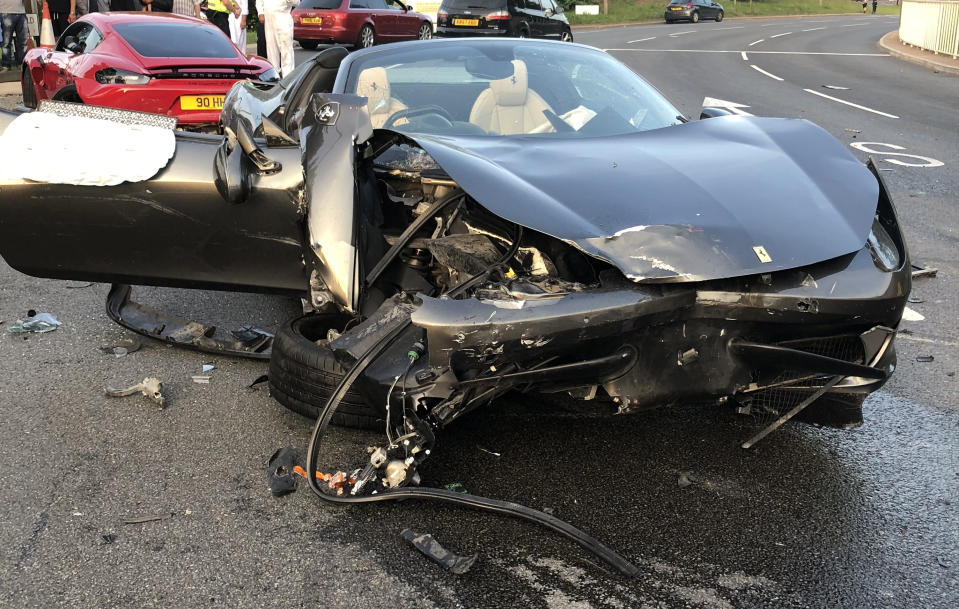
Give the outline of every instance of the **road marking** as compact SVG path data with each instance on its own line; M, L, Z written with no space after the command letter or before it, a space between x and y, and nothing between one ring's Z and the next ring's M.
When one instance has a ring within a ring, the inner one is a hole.
M734 26L730 27L717 27L712 29L719 30L723 30L740 29L744 29L745 26Z
M858 26L865 25L865 23L859 23L855 24L849 24L841 25L841 27L853 27Z
M775 80L779 81L783 81L784 79L770 73L751 63L751 67L757 71Z
M672 37L675 37L696 32L691 30L692 31L686 31L673 33L669 34L671 38Z
M751 114L741 109L743 108L749 108L749 106L735 102L728 101L710 97L705 97L702 106L707 107L721 108L726 109L737 115L744 116L754 116Z
M754 50L748 52L755 54L798 55L821 56L871 57L889 57L889 55L884 53L853 53L831 52L776 51L763 50L759 51ZM629 48L607 48L599 49L605 52L649 52L653 53L660 52L667 53L672 52L695 53L737 53L742 51L727 50L685 49L658 49L638 48L633 47Z
M636 40L627 41L627 44L631 44L641 42L647 41L655 39L655 37L647 37L649 38L645 38Z
M787 33L783 33L775 35L770 36L771 39L776 38L787 35L789 35L793 32L785 32Z
M748 46L753 46L760 43L764 41L766 39L759 39L749 44Z
M748 61L748 57L746 51L742 51L741 54L742 58L744 61Z
M808 32L822 30L827 29L828 28L824 26L823 27L819 27L807 29L802 30L802 32Z
M896 335L897 340L904 340L932 344L942 345L954 347L959 346L959 342L939 340L916 336L915 335L903 334L901 330Z
M827 95L817 91L809 89L804 89L806 92L859 109L876 114L895 119L901 118L900 117L870 108L851 102Z
M944 166L943 162L933 158L918 155L895 152L889 152L875 149L874 147L879 146L887 147L896 150L905 150L906 148L898 145L878 142L852 142L850 146L867 153L876 155L906 157L913 159L918 159L922 161L921 163L912 163L890 158L882 158L883 161L893 164L909 167L937 167Z

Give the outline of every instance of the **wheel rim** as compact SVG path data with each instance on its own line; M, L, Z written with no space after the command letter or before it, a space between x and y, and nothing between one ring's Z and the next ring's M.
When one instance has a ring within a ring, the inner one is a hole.
M432 27L426 24L422 24L419 33L419 39L424 40L432 38Z
M519 34L519 38L527 38L529 37L528 32L524 31L526 30L521 30Z
M361 36L361 47L366 48L373 46L374 37L373 32L370 28L364 26Z
M568 42L572 40L571 34L568 32L564 31L562 34L561 39L562 41L566 41Z
M697 13L693 13L691 21L694 23L698 22L699 18L699 14Z
M723 20L724 14L721 12L719 12L717 18L717 22L719 22Z

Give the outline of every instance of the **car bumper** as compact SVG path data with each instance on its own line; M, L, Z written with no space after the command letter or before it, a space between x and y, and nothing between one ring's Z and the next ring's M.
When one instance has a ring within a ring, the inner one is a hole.
M185 110L181 108L181 99L202 96L215 96L224 97L236 81L232 80L192 81L183 82L170 79L154 79L145 85L128 86L120 85L100 85L82 88L79 93L85 104L111 107L126 110L155 113L175 117L180 125L197 125L214 124L218 122L222 106L199 110Z
M296 40L307 40L316 41L322 43L338 43L345 44L352 43L358 38L358 32L353 32L342 26L332 26L314 25L294 24L294 33L293 38Z
M459 37L495 37L512 36L511 32L505 28L472 28L441 26L437 26L433 37L444 37L448 38Z
M673 11L667 10L664 16L665 20L687 19L691 19L692 11L691 9L684 9L679 11Z

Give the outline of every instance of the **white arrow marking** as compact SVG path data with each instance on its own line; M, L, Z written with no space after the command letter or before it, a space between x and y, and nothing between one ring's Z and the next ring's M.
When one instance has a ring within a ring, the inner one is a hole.
M744 116L754 116L741 108L749 108L750 106L742 104L710 97L705 97L703 101L703 107L710 107L726 109L737 115Z

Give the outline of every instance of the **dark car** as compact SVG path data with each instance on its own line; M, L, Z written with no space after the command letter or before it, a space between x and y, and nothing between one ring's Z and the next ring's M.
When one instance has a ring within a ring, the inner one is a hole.
M437 14L436 37L510 36L524 38L549 38L572 42L573 38L568 21L561 6L552 0L443 0Z
M336 43L365 48L378 44L407 40L432 38L433 24L427 16L413 11L413 7L397 0L304 0L292 12L294 23L294 38L304 49L315 50L320 43Z
M216 27L204 20L166 13L119 13L91 13L72 23L64 32L53 49L35 48L26 54L22 68L22 89L25 106L36 107L41 100L58 100L168 115L176 118L181 125L196 128L216 125L225 95L236 81L250 78L258 80L276 80L279 76L265 59L243 53Z
M0 113L0 253L13 268L32 275L65 279L298 294L315 310L281 325L271 346L269 380L272 396L287 408L318 419L306 470L313 473L319 435L330 420L384 431L384 441L334 490L361 501L413 496L473 501L456 493L414 488L418 466L439 446L442 428L509 391L568 394L600 413L622 414L675 403L708 406L782 422L798 413L813 422L848 427L862 423L862 401L890 377L896 362L894 339L912 285L909 258L889 191L874 163L863 164L829 133L807 120L734 116L689 120L647 82L607 53L587 46L549 41L477 38L405 42L348 53L342 46L323 50L276 84L237 83L222 112L224 137L109 124L136 163L113 160L113 138L84 138L101 110L78 105L61 115ZM149 336L221 354L246 350L264 356L267 336L246 326L217 341L218 328L183 322L128 300L130 287L114 286L107 310L119 322ZM77 180L66 179L75 168L49 158L69 145L86 165ZM143 153L158 163L144 172Z
M664 17L667 24L677 21L687 20L695 24L702 19L713 19L717 22L721 22L724 17L724 11L722 5L712 0L671 0L666 8Z

